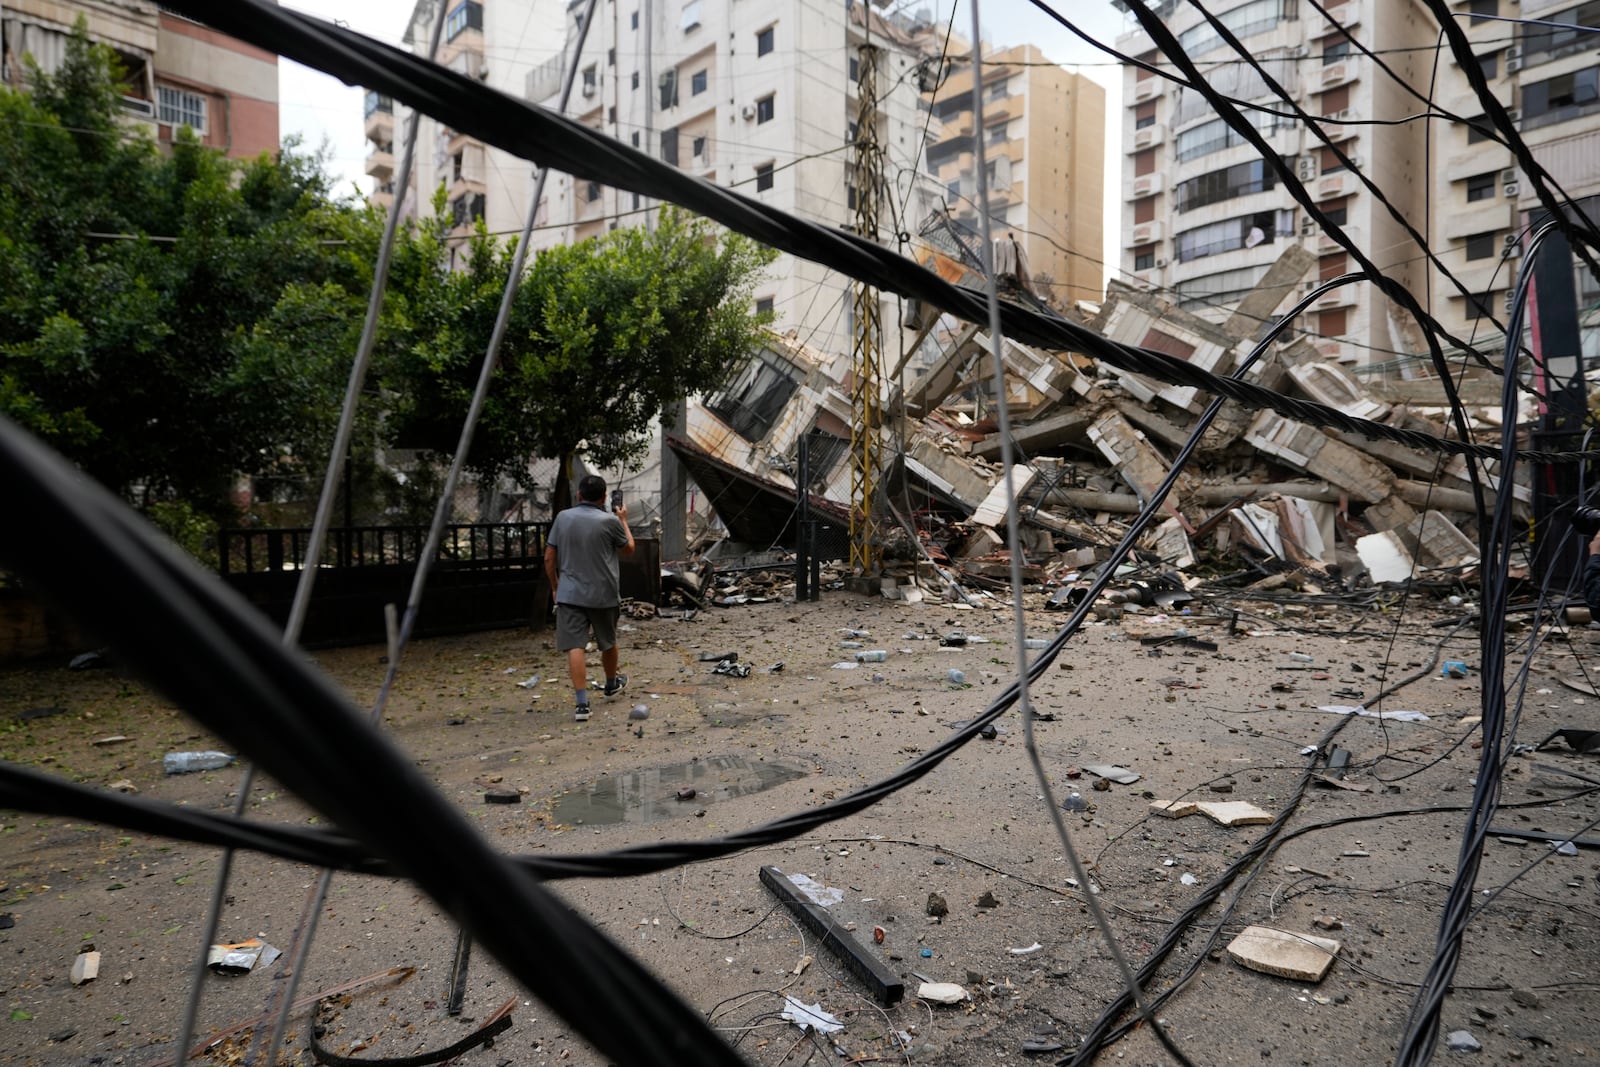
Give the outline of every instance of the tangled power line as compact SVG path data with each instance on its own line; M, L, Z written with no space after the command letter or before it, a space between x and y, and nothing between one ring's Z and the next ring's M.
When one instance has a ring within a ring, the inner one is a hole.
M1127 5L1178 74L1273 165L1297 202L1343 246L1361 269L1309 293L1230 377L1215 375L1174 357L1109 340L1080 325L953 285L872 241L805 221L684 173L604 135L358 33L256 0L217 5L181 0L168 6L248 42L373 90L541 166L685 206L735 231L903 297L915 297L969 322L995 321L1007 336L1039 347L1083 353L1111 366L1206 391L1216 397L1088 593L1054 638L980 714L893 775L825 804L718 839L659 843L585 855L506 857L462 827L460 815L417 771L412 762L254 613L165 543L118 501L10 423L0 419L0 489L31 522L0 525L0 562L39 586L86 627L112 636L129 661L200 721L337 823L339 832L266 826L243 819L99 793L15 766L0 764L0 802L19 809L105 822L193 842L254 851L332 869L409 878L439 902L524 985L615 1062L735 1064L743 1061L712 1025L540 884L557 879L630 877L791 840L865 809L926 775L1019 701L1031 732L1027 687L1053 664L1158 508L1224 400L1272 410L1294 419L1467 460L1482 515L1484 575L1480 630L1484 744L1456 875L1443 911L1435 957L1418 991L1397 1063L1428 1063L1472 904L1472 886L1507 756L1504 648L1513 534L1511 495L1516 464L1582 461L1589 453L1518 450L1512 431L1495 443L1474 442L1445 363L1441 337L1461 349L1405 287L1382 273L1346 231L1330 221L1233 100L1215 92L1148 4L1132 0ZM1458 437L1448 438L1362 419L1246 382L1242 374L1303 309L1335 285L1371 283L1423 325L1436 369L1449 394ZM1320 757L1311 756L1294 796L1256 844L1204 893L1097 1020L1071 1062L1086 1063L1131 1024L1119 1020L1134 1006L1179 1062L1188 1062L1150 1014L1178 987L1145 1004L1140 990L1179 942L1183 927L1294 832L1285 831ZM1513 152L1551 217L1532 237L1530 253L1559 234L1594 268L1595 226L1573 216L1491 92L1444 0L1427 0L1497 135ZM1516 426L1519 341L1531 275L1529 255L1515 291L1507 326L1501 425ZM1217 32L1318 135L1317 120L1296 106L1220 20L1195 3ZM360 750L383 792L342 787L345 753ZM1497 496L1488 502L1478 472L1478 463L1498 463ZM1049 785L1029 733L1029 753L1048 798ZM616 1004L629 1004L631 1025L615 1026Z

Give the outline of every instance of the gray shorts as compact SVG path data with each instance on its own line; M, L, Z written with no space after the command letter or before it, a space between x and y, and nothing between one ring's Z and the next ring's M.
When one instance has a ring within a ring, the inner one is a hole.
M580 649L586 647L592 627L594 640L599 650L604 651L615 646L620 607L597 608L558 604L556 616L557 650L563 652L576 648Z

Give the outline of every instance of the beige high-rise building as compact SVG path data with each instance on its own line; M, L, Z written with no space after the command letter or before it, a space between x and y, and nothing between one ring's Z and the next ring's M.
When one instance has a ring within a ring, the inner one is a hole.
M1452 335L1491 351L1504 342L1490 316L1504 323L1526 227L1539 207L1510 150L1490 137L1483 107L1447 46L1438 49L1439 27L1421 6L1362 0L1327 5L1328 18L1298 0L1250 0L1216 14L1352 160L1348 168L1299 119L1247 111L1277 155L1288 161L1315 201L1387 275L1400 281ZM1221 321L1291 241L1315 252L1319 264L1307 286L1358 268L1353 259L1303 211L1259 154L1224 122L1198 93L1133 66L1124 70L1122 268L1191 311ZM1600 28L1600 4L1553 0L1468 0L1452 4L1477 62L1537 159L1580 205L1600 194L1600 34L1526 24L1528 18ZM1356 284L1322 297L1300 322L1324 356L1399 378L1431 374L1422 334L1411 317L1368 284ZM1157 11L1214 88L1232 98L1288 110L1191 5L1164 3ZM1141 29L1118 38L1119 49L1175 72ZM1600 302L1600 286L1583 270L1578 272L1580 306ZM1422 113L1425 99L1464 120L1398 121ZM1430 263L1401 220L1417 229L1444 269ZM1342 30L1378 54L1388 71L1353 45ZM1370 179L1392 206L1386 206L1352 171Z
M1100 300L1104 294L1103 246L1105 90L1091 79L1051 64L1035 45L1028 44L985 54L982 122L992 236L998 241L1010 235L1022 246L1036 288L1059 304ZM946 205L975 249L980 234L975 166L978 126L972 104L973 70L970 61L954 67L927 100L943 134L927 146L927 168L946 189Z

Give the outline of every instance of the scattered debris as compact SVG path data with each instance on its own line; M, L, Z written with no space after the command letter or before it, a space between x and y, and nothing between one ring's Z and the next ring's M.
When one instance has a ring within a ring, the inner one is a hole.
M179 752L167 753L163 758L163 769L166 774L171 775L225 768L236 760L234 756L214 751L201 751L199 752Z
M1536 751L1544 749L1557 739L1563 741L1574 753L1587 754L1600 750L1600 730L1589 730L1573 728L1562 728L1554 731L1532 748Z
M876 954L866 948L825 909L816 907L812 899L801 891L795 880L774 866L763 866L759 872L760 879L788 910L819 937L824 945L837 954L851 972L868 986L876 1003L886 1007L899 1002L904 996L904 982L886 967Z
M1298 934L1261 926L1249 926L1228 945L1227 950L1231 958L1247 968L1274 975L1313 983L1320 982L1326 974L1341 947L1339 941L1310 934Z
M1204 814L1224 826L1265 825L1273 820L1272 814L1246 801L1208 802L1180 801L1158 801L1151 801L1151 812L1171 818L1179 818L1196 813Z
M1332 705L1328 706L1319 706L1318 710L1341 715L1356 715L1392 721L1409 722L1420 722L1429 721L1429 717L1424 713L1413 710L1401 710L1377 712L1369 710L1361 706Z
M1018 956L1029 955L1042 949L1042 944L1037 941L1026 947L1014 947L1008 948L1008 953L1014 956Z
M488 804L506 805L519 804L522 798L521 793L516 790L489 790L484 793L484 802Z
M935 892L930 892L925 907L925 914L930 917L937 918L942 918L948 915L949 910L946 900L939 894Z
M820 1003L807 1005L789 994L786 998L786 1006L781 1015L783 1019L793 1022L803 1031L810 1029L824 1034L836 1032L843 1029L843 1025L836 1017L820 1008Z
M937 982L924 982L918 987L917 994L918 998L940 1004L951 1005L963 1002L968 999L969 995L966 989L957 983Z
M213 944L208 952L207 965L217 973L235 975L247 974L257 966L269 967L282 953L256 936L241 942Z
M1141 774L1118 766L1093 764L1084 764L1081 769L1086 773L1124 785L1132 784L1140 780Z
M79 952L75 957L71 968L70 977L71 985L82 985L97 978L101 960L101 952L92 950Z
M67 666L72 670L83 670L99 668L106 665L106 650L98 650L85 652L72 657Z
M1480 1042L1468 1030L1452 1030L1447 1036L1447 1047L1449 1051L1466 1052L1480 1052L1482 1047Z

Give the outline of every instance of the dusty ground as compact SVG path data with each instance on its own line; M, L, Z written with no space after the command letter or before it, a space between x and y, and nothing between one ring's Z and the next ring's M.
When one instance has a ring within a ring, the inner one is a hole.
M1076 791L1090 807L1066 817L1126 955L1138 964L1189 902L1264 830L1150 816L1150 799L1247 800L1276 813L1293 793L1310 746L1337 720L1319 705L1350 704L1423 669L1383 706L1425 712L1427 723L1351 720L1336 741L1351 753L1353 790L1314 785L1288 827L1315 827L1291 839L1191 927L1152 993L1198 969L1158 1014L1194 1063L1380 1064L1390 1060L1433 945L1476 769L1479 654L1470 628L1444 644L1440 610L1413 602L1381 611L1246 603L1236 633L1209 607L1184 620L1142 616L1088 626L1035 691L1039 748L1058 800ZM582 726L570 720L570 697L548 634L503 633L419 642L408 655L386 725L471 821L508 852L584 852L632 843L714 836L825 802L901 767L991 700L1014 663L1010 613L829 595L816 605L763 604L632 623L624 655L631 688ZM777 1014L786 991L846 1023L811 1062L1012 1063L1029 1039L1071 1050L1120 985L1051 827L1012 711L994 740L976 740L927 779L819 836L647 878L563 883L558 891L727 1032L752 1063L798 1063L814 1050ZM144 1065L169 1057L218 853L108 828L0 812L0 910L16 923L0 933L0 1063ZM1485 1062L1577 1063L1600 1052L1597 853L1490 839L1445 1031L1470 1030ZM452 1043L518 993L484 951L473 955L463 1017L444 1011L454 926L410 886L339 875L323 915L302 993L405 965L417 974L360 989L327 1022L329 1047L370 1057L408 1054ZM0 673L0 756L99 785L130 779L143 795L220 811L232 808L237 769L164 778L161 753L215 742L116 672L50 668ZM832 913L870 944L873 925L886 930L880 956L909 983L905 1002L881 1011L835 958L779 909L756 875L768 863L844 891ZM1558 751L1512 757L1496 825L1577 835L1600 814L1582 782L1541 765L1600 775L1600 760ZM1561 685L1595 665L1600 633L1545 638L1530 662L1518 742L1537 742L1559 726L1596 727L1596 699ZM246 855L231 883L222 934L288 946L315 871ZM1337 938L1343 948L1318 985L1242 969L1223 950L1250 923ZM462 1064L603 1063L557 1016L517 998L512 1030ZM216 1033L258 1013L273 978L260 971L241 977L207 975L201 1033ZM359 704L369 705L381 676L380 649L325 651L317 659ZM840 672L842 628L866 629L889 662ZM250 803L253 818L301 823L313 814L265 782ZM1104 1051L1097 1062L1170 1063L1144 1028ZM964 984L972 999L952 1007L918 1001L919 976ZM748 680L714 676L697 655L730 649L758 667ZM99 979L76 988L68 980L74 955L90 942L103 956ZM1216 652L1139 643L1182 626L1220 645ZM1083 764L1120 764L1141 779L1095 791ZM993 640L950 650L904 635L957 629ZM484 789L524 789L520 805L486 805ZM1468 664L1467 679L1441 678L1434 653ZM306 1016L294 1017L293 1063L306 1062ZM1029 612L1029 634L1046 636L1061 616ZM1531 631L1513 628L1512 669L1522 665ZM625 718L636 701L652 708L639 738ZM930 891L949 902L942 921L925 914ZM952 689L951 666L976 685Z

